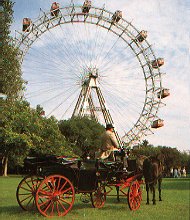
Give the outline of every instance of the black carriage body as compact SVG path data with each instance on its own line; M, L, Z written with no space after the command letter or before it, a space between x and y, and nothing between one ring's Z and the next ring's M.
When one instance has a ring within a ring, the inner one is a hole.
M127 171L124 167L122 161L110 162L106 162L91 160L83 160L52 156L45 156L43 157L29 157L25 159L25 167L30 174L41 176L46 176L58 174L64 176L70 180L74 187L77 193L88 193L96 191L98 186L98 183L103 182L107 182L107 184L116 184L134 175L135 175L137 167L136 166L136 160L128 160L128 166Z
M43 157L30 157L26 158L24 162L26 170L31 174L37 175L40 176L46 176L58 174L58 175L62 175L69 179L75 188L78 193L83 192L92 192L96 190L98 185L97 170L96 161L83 161L76 159L74 159L70 160L70 159L53 156L45 156Z

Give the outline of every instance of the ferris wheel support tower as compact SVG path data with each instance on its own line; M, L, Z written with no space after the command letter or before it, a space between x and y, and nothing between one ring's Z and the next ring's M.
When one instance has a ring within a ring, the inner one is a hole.
M106 124L114 124L112 117L109 110L106 106L106 103L100 88L98 85L98 80L97 82L98 76L98 69L94 68L89 68L86 72L86 76L82 83L82 88L75 107L72 116L73 117L77 116L82 117L86 116L95 120L98 121L98 113L102 113L105 123ZM117 140L120 146L124 145L123 144L116 130L114 130ZM99 105L100 106L95 106L93 99L93 92L94 92L97 98Z

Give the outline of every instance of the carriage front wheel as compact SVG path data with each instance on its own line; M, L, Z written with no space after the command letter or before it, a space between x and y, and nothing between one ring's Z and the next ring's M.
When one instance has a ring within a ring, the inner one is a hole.
M133 210L137 210L140 206L142 199L142 193L139 182L137 181L139 180L137 180L133 181L130 185L130 186L128 190L128 204L130 209Z
M27 176L22 179L17 188L16 195L17 201L21 208L26 211L33 210L36 208L35 201L35 197L37 189L40 183L43 179L43 177L32 175L28 176Z
M104 206L106 199L106 191L104 186L99 186L96 191L91 193L91 197L92 205L94 208L102 208Z
M36 193L36 206L38 210L43 216L50 217L63 216L67 214L70 210L72 207L74 203L75 193L74 188L70 180L63 176L59 175L53 175L46 177L40 184Z

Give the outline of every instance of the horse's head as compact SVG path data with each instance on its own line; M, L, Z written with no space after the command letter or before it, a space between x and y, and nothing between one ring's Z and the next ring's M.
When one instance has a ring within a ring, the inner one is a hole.
M143 170L143 166L144 160L148 158L148 157L143 155L139 155L137 158L136 164L137 162L137 167L139 170Z
M157 158L159 165L161 171L165 170L164 169L165 155L161 153L159 154L157 154L156 158Z

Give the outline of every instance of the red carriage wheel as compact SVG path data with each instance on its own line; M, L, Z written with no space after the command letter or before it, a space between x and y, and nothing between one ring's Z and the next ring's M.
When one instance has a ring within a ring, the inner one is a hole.
M37 191L36 194L36 206L38 210L42 215L47 217L62 216L66 215L72 207L74 203L75 192L72 183L66 177L59 175L51 175L44 179L39 186Z
M18 203L22 209L27 211L30 210L34 210L36 206L35 203L35 197L37 189L40 183L43 179L43 177L37 176L26 176L26 177L22 179L17 188L16 195L16 196Z
M91 193L91 197L92 205L94 208L102 208L104 206L106 199L106 192L105 187L101 186L100 187L99 186L95 192Z
M136 180L132 182L128 190L128 200L129 208L132 210L137 210L140 206L142 198L142 193L139 182Z

